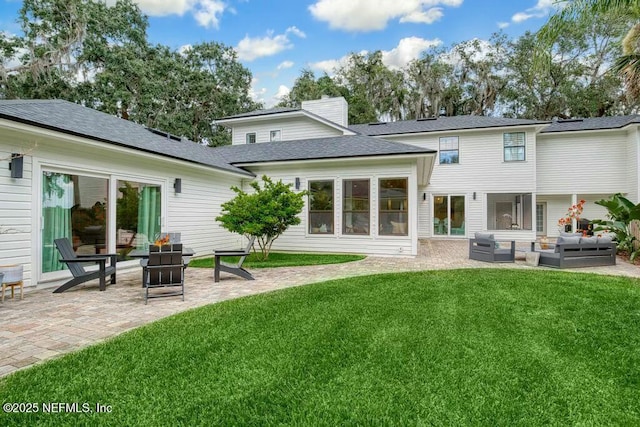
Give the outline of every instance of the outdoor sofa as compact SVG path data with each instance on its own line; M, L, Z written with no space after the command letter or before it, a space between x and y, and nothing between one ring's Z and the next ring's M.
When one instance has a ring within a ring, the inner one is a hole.
M495 239L494 234L488 233L483 233L475 232L475 238L469 239L469 259L490 262L515 262L515 241L510 241L510 247L502 247L505 246Z
M535 241L531 245L531 251L540 252L539 265L558 268L567 268L599 266L616 265L616 245L609 236L599 237L594 236L586 237L576 235L566 236L559 236L554 248L546 250L535 250Z

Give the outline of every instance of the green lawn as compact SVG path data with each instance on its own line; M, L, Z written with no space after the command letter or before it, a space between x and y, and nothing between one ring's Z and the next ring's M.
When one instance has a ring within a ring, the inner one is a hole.
M135 330L107 342L15 374L0 382L1 402L74 402L111 405L111 414L58 414L0 415L0 424L49 425L372 425L640 425L640 280L550 271L476 269L380 275L327 282L225 302L192 310Z
M266 261L258 259L256 255L253 253L244 260L243 267L248 268L269 268L316 265L345 263L364 259L365 255L345 254L305 254L283 253L271 253ZM191 260L189 267L204 268L213 268L214 261L212 257ZM225 257L223 260L230 263L236 263L240 257Z

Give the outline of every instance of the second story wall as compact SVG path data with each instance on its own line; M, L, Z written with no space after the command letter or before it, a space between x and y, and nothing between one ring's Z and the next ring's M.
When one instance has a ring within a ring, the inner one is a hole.
M587 191L594 194L636 193L633 198L637 197L637 148L631 141L636 131L616 130L614 131L593 131L562 133L563 134L551 133L538 135L537 190L539 194L575 194Z
M395 141L407 143L440 151L445 147L445 138L458 137L458 163L442 164L438 155L429 186L430 191L463 192L469 191L490 192L534 192L536 187L536 133L532 127L519 127L515 128L473 131L456 131L416 135L403 135L384 138ZM523 132L525 139L525 155L523 161L511 161L505 160L504 140L504 133L514 133Z
M232 138L232 145L247 144L247 134L255 134L255 143L270 142L272 131L279 133L281 141L287 140L308 139L339 136L345 133L339 129L332 127L304 116L298 116L285 119L255 120L250 123L233 125Z

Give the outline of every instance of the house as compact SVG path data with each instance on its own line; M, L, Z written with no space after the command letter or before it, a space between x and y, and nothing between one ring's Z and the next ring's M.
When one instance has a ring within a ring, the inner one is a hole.
M264 174L310 192L299 226L292 227L273 244L276 250L362 253L392 256L416 256L420 237L466 238L475 231L492 230L501 238L533 240L540 234L557 235L556 221L576 199L586 198L585 218L604 217L604 211L592 202L620 191L637 203L640 154L639 116L557 122L466 116L348 126L348 106L343 98L324 98L304 103L300 109L278 108L242 114L216 120L231 129L233 145L214 149L68 102L57 100L0 100L0 264L24 264L27 286L49 286L68 276L53 248L53 238L70 237L78 253L120 252L119 269L139 265L127 257L128 250L152 239L159 231L178 231L198 255L210 254L215 247L240 247L242 238L228 233L215 222L222 203L234 197L231 186L249 187L249 182ZM21 154L22 174L18 174L19 161L11 161L13 153Z

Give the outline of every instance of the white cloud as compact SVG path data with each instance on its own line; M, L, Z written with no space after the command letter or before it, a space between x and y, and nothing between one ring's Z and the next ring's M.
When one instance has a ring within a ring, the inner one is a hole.
M371 31L384 29L389 21L397 19L403 23L432 23L439 19L443 16L442 8L437 6L445 6L456 7L461 5L464 0L378 0L374 1L368 0L318 0L308 8L312 15L318 20L327 22L332 29L340 29L350 31Z
M294 66L294 62L290 61L286 60L288 61L284 61L277 66L277 70L289 69L290 68Z
M511 19L513 23L520 23L533 18L542 18L548 15L553 10L559 7L561 7L559 2L558 4L555 0L538 0L535 6L529 8L524 11L514 14Z
M444 16L443 9L438 7L436 8L432 8L425 11L415 11L407 15L402 17L400 20L401 23L409 22L410 23L421 23L430 24L440 19Z
M183 15L187 13L191 13L198 24L205 27L211 27L218 28L221 15L227 10L228 6L223 0L133 0L145 14L152 16ZM106 0L107 5L111 6L115 4L117 0Z
M382 60L385 65L392 69L399 69L404 67L411 61L420 57L421 53L429 48L438 46L442 44L441 39L435 39L431 40L414 37L403 38L399 41L398 46L389 51L382 51Z
M307 36L304 33L295 27L291 27L286 30L284 34L274 35L272 31L267 32L267 36L251 38L247 35L239 42L235 49L238 53L238 58L241 60L252 61L261 57L271 56L288 49L294 47L289 38L289 33L303 38Z
M509 22L498 22L497 24L498 28L503 29L507 28L510 24Z
M281 99L290 93L290 89L287 87L283 85L278 86L278 90L275 96L278 100L283 100Z
M260 103L264 103L264 96L267 92L267 89L263 87L258 87L259 79L255 77L253 77L251 82L251 86L249 92L250 97L256 102Z
M409 37L401 39L396 47L388 51L382 51L382 60L385 65L391 69L399 69L404 67L411 61L420 57L421 53L430 48L438 46L442 44L442 40L438 39L429 40L416 37ZM331 75L335 74L335 70L344 66L348 63L350 55L346 55L338 59L330 59L309 64L312 69L321 71ZM359 55L366 55L368 51L360 51Z

